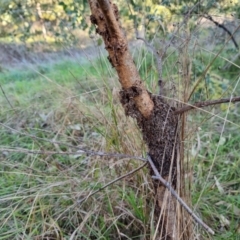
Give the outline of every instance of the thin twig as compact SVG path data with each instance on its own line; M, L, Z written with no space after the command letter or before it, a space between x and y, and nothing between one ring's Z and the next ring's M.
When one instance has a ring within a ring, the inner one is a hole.
M15 110L12 105L7 96L6 95L6 94L3 88L2 87L1 83L0 86L2 92L4 96L11 108L15 111Z
M93 151L81 149L75 152L69 152L49 151L34 150L30 150L22 148L6 148L2 147L4 148L0 148L0 151L13 152L30 154L34 154L51 155L75 155L86 154L92 156L109 157L128 158L135 159L143 161L148 161L144 158L130 155L116 153L112 153L99 151Z
M163 51L162 55L165 55L168 49L171 45L173 41L176 36L177 32L181 29L182 25L183 27L184 25L191 16L193 11L196 10L194 9L204 1L202 0L200 1L199 1L188 11L184 17L184 18L181 24L178 24L178 27L172 35L172 36L167 45L165 48L164 53Z
M35 139L48 142L52 144L61 144L66 146L70 148L76 149L78 152L69 153L71 152L65 153L68 154L74 155L78 154L83 153L94 156L95 155L99 156L126 158L130 158L144 161L148 161L145 158L132 156L130 155L115 153L113 153L98 151L87 150L79 147L59 141L47 139L45 138L41 138L30 134L24 133L20 131L10 127L0 122L0 126L2 126L8 129L24 136L27 136L33 139ZM36 154L48 154L49 152L49 155L54 154L64 154L64 152L55 151L37 151L39 150L34 151L26 149L15 148L11 148L7 147L9 148L1 148L0 150L20 152L23 151L21 152Z
M138 171L147 165L147 162L145 163L139 167L131 171L124 175L119 177L120 178L115 179L112 181L108 183L102 187L90 194L86 197L77 201L77 203L81 203L86 200L90 197L101 191L111 185L132 174Z
M161 53L161 55L156 49L156 48L145 39L141 37L137 36L135 37L139 40L142 40L148 48L149 49L150 49L153 54L155 58L157 71L158 73L158 79L159 91L159 95L162 96L167 95L166 90L164 86L165 84L162 77L163 67L163 60L166 54L167 50L170 46L172 43L174 39L176 34L179 30L186 22L191 16L191 14L198 5L200 5L203 0L202 0L197 3L189 10L185 16L183 21L182 22L178 27L178 28L173 34L167 45Z
M188 97L188 99L189 101L195 91L200 82L205 76L208 71L214 62L218 57L222 51L223 51L227 44L231 39L231 37L229 37L226 42L225 42L221 48L214 57L211 61L207 66L203 72L198 78L195 83L193 88L190 93ZM233 35L240 29L240 23L237 28L234 30Z
M228 34L231 38L236 48L239 49L239 47L233 35L223 24L219 23L212 18L213 17L207 14L205 15L203 15L203 17L211 21L217 26L220 28L221 28L228 33Z
M238 60L236 59L240 59L240 52L239 52L229 61L227 58L228 63L227 61L226 65L221 68L221 70L225 70L229 69L232 65L237 66L235 67L240 68L237 64L234 63Z
M151 44L145 39L141 37L138 37L137 35L136 39L141 40L143 41L148 48L149 49L150 49L154 56L156 61L158 76L159 80L162 79L162 61L163 55L160 56L154 46Z
M151 51L155 58L156 66L158 74L158 78L159 92L159 96L167 95L166 94L164 87L164 83L162 79L162 64L164 56L163 54L160 55L154 46L151 44L145 39L137 36L136 38L139 40L142 40L145 44Z
M156 176L152 177L155 179L158 179L171 193L182 206L192 217L195 221L199 224L208 232L213 235L214 235L214 231L208 226L196 215L193 212L187 205L180 197L171 186L169 182L168 182L160 175L158 171L149 154L147 156L148 161L150 164L153 171Z
M223 103L227 103L232 102L230 103L238 102L240 101L240 97L233 97L231 98L227 98L215 100L200 102L194 103L196 104L186 106L182 108L175 110L174 114L181 114L187 111L194 109L201 108L205 107L219 104Z

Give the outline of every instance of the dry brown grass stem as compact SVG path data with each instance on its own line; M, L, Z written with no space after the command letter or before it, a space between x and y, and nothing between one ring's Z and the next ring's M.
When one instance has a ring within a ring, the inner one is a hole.
M143 168L147 165L147 162L143 164L139 167L131 171L126 174L119 177L108 183L102 187L97 190L93 192L83 199L79 200L78 203L81 203L85 201L90 197L103 190L109 186L121 180L126 177L131 175L135 173Z
M12 109L15 111L15 110L8 98L1 84L0 83L0 88L2 92L2 93L4 96L6 100Z
M137 156L136 157L131 155L124 154L118 153L112 153L108 152L96 151L89 150L63 142L55 140L52 140L35 136L30 134L25 133L16 129L12 128L7 125L0 122L0 126L2 126L5 128L24 136L30 137L30 138L43 141L48 142L55 145L55 146L61 144L71 149L75 149L79 152L73 152L53 151L48 151L30 150L22 148L14 148L4 147L0 149L3 151L16 152L36 154L46 154L51 155L56 154L69 155L84 154L92 155L92 156L96 155L104 157L104 156L113 157L126 158L130 158L144 161L148 161L145 158Z
M188 101L189 101L195 91L197 87L200 83L203 78L205 77L206 73L207 73L214 62L219 56L220 54L225 48L228 42L232 39L231 37L231 35L223 45L222 47L214 57L208 65L203 72L196 81L196 82L188 97ZM236 28L232 34L233 36L240 28L240 23L237 28Z

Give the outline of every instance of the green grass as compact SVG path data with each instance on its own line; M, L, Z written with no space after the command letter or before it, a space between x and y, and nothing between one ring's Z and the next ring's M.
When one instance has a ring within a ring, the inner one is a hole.
M115 83L111 77L112 71L101 59L89 64L81 65L73 61L66 61L57 63L51 66L34 66L35 70L10 70L0 74L0 82L7 98L1 96L0 129L1 134L0 145L3 153L1 157L0 188L1 203L0 232L0 239L28 239L50 237L57 239L75 237L83 239L113 239L117 230L125 228L124 221L132 222L131 229L137 228L130 235L139 233L139 227L135 222L143 219L143 214L139 215L136 203L120 191L126 185L132 185L125 182L115 184L120 188L110 187L80 204L76 202L120 175L133 169L142 164L133 160L117 160L115 164L118 168L109 168L109 158L101 159L83 154L49 154L48 151L63 152L76 152L75 147L86 149L116 151L137 155L138 146L141 142L130 143L136 134L134 122L125 118L120 106L112 106L117 99L112 93L112 88ZM120 216L121 209L115 209L122 202L122 208L126 209L125 202L136 212L136 220L132 221L131 217ZM127 136L119 135L119 129L130 132ZM24 153L23 149L31 151L41 151L43 154L29 153ZM51 141L56 139L57 143L52 145ZM120 116L124 118L119 122Z
M117 95L117 78L111 67L103 57L94 61L82 64L68 60L59 61L50 65L43 64L25 69L16 69L6 70L0 73L0 83L5 93L0 99L0 145L1 149L0 166L0 239L83 239L147 239L153 236L154 230L152 224L153 195L150 177L146 168L133 175L129 176L88 198L85 197L109 182L140 166L142 163L132 159L122 159L114 157L99 157L81 153L73 154L79 149L90 149L94 151L106 151L123 153L139 156L146 151L139 132L134 121L125 116ZM219 117L225 117L226 109L221 107L208 108L206 113L190 114L188 134L189 157L193 170L190 174L192 181L192 207L217 234L213 237L208 236L201 230L195 230L203 235L204 239L239 239L240 209L240 173L238 107L231 108L227 118L230 122L224 128L226 132L222 136L217 128L223 124ZM214 94L227 96L233 87L225 90L220 83L222 79L214 76L220 76L218 66L224 63L222 59L218 59L210 68L210 80L199 86L194 96L196 100L205 98L208 91L210 99ZM135 55L135 61L140 69L140 73L149 89L155 93L158 91L153 58L143 50L140 55ZM168 57L164 64L164 79L170 82L179 78L176 62L183 60L175 53ZM206 68L212 57L205 53L200 53L192 59L196 77ZM225 73L223 77L228 87L230 82L236 84L236 73L234 73L235 79ZM191 86L195 84L195 75L193 74ZM211 87L217 91L211 92ZM201 126L201 131L196 131Z
M195 184L193 185L194 189L192 197L194 206L197 202L197 207L199 211L205 219L209 219L209 225L211 224L217 231L217 235L215 239L226 239L227 235L231 239L239 239L239 232L238 232L240 217L240 200L239 196L240 178L239 179L240 173L239 169L240 163L239 150L239 135L235 134L223 135L220 140L219 133L212 132L203 136L201 140L203 145L199 153L199 157L195 159ZM219 144L219 147L216 155L216 149ZM206 182L206 176L208 176L208 180ZM213 161L214 163L212 168Z

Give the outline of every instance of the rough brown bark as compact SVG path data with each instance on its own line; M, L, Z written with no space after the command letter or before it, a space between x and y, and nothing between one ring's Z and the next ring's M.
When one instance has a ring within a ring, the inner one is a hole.
M109 3L109 1L101 0L98 1L94 0L89 0L89 2L92 14L91 17L91 22L97 26L96 32L101 35L105 43L105 47L109 54L108 58L112 65L117 71L119 78L119 80L124 90L129 89L134 89L135 93L134 100L140 111L145 118L149 117L153 108L153 103L148 93L142 83L141 79L134 63L131 55L128 49L127 42L119 23L119 14L116 5Z
M139 126L142 132L144 140L148 147L150 155L159 172L166 180L172 184L173 188L177 189L177 162L180 144L178 133L178 118L174 113L174 109L164 101L162 97L158 96L154 96L145 89L131 55L128 49L126 37L124 35L119 22L119 15L117 7L108 0L89 0L89 4L92 12L91 21L96 27L96 32L101 35L105 43L105 47L109 54L108 60L117 71L122 88L120 92L120 100L125 110L126 115L130 116L136 119ZM182 229L179 225L179 220L177 214L177 206L176 202L166 188L160 184L158 180L153 180L156 197L155 218L157 233L156 239L176 240L185 239L181 236ZM149 174L153 174L152 169Z
M158 170L161 175L166 180L171 183L172 186L175 190L177 186L177 167L178 149L180 145L177 130L178 119L174 113L174 108L163 102L162 96L150 96L154 103L154 108L149 118L144 118L141 114L133 100L131 91L126 91L122 90L120 93L121 97L121 102L125 108L126 114L136 119L139 126L142 132L144 140L148 146L149 154ZM160 184L158 180L153 180L156 195L155 218L156 226L158 230L158 234L156 239L176 240L179 239L180 231L178 233L177 218L177 213L176 202L166 188ZM149 174L154 175L152 168Z

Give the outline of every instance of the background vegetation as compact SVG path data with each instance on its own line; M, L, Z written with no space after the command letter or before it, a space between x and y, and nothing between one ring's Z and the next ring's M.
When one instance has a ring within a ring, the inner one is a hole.
M89 13L87 1L49 1L22 1L2 0L0 4L0 52L0 85L1 89L0 108L0 176L0 239L148 239L153 235L152 188L145 168L92 195L91 194L109 182L139 167L143 162L130 157L121 157L116 155L102 156L104 152L122 153L133 156L145 155L146 150L134 121L125 117L123 110L119 103L118 94L119 87L116 75L107 60L101 41L95 34L89 23ZM203 1L182 27L178 28L194 4L192 1L145 1L118 1L123 18L122 21L129 38L133 55L142 77L149 90L157 94L157 72L151 51L140 41L133 41L136 33L146 39L163 53L170 40L174 38L163 57L163 78L167 81L168 98L177 105L185 99L178 98L184 90L179 83L185 76L186 66L190 74L189 92L194 89L190 102L200 101L240 95L239 80L239 51L227 33L211 21L203 17L208 14L232 32L238 45L240 44L239 18L240 8L237 1ZM216 232L215 237L208 236L195 226L196 239L240 239L240 201L239 114L239 104L223 104L198 111L189 112L188 119L186 146L186 165L190 165L184 177L191 183L192 207Z

